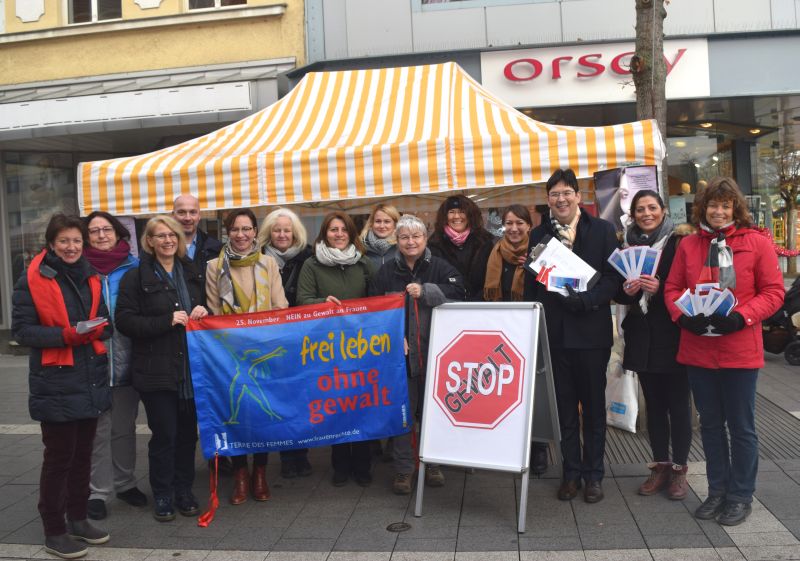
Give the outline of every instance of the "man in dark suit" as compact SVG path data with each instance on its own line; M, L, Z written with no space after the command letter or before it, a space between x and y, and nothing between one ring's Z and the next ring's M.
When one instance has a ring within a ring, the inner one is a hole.
M613 224L594 217L579 208L581 196L574 171L558 169L547 182L549 214L544 216L542 223L530 233L529 250L550 237L557 239L600 274L599 280L587 292L570 291L568 297L548 290L530 271L526 271L524 300L541 302L544 307L554 373L561 437L563 464L563 479L557 495L560 500L572 500L584 483L584 500L592 504L603 499L602 485L606 430L605 409L606 370L613 341L610 302L619 288L619 276L606 260L618 245ZM582 411L583 445L581 449L579 403Z

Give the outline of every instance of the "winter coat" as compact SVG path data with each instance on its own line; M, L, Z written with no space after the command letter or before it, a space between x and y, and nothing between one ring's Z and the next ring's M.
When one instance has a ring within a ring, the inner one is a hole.
M280 271L284 292L286 298L290 307L297 305L297 290L300 272L305 261L313 254L310 246L307 246L291 259L285 262L283 267Z
M527 268L525 274L524 301L540 301L544 307L550 347L568 349L593 349L610 348L613 343L613 335L610 306L610 302L617 294L621 281L619 275L607 260L618 244L614 226L581 210L573 250L575 254L600 273L599 279L591 289L579 293L583 303L583 310L576 313L565 308L556 293L548 292L545 286L535 280L535 276ZM546 237L558 237L548 217L541 224L531 231L528 253Z
M667 310L664 300L664 286L672 265L676 250L682 235L674 232L663 246L656 276L660 281L658 291L649 298L647 306L647 314L643 313L639 303L642 295L641 291L631 297L621 290L615 298L616 303L630 305L622 324L624 333L625 345L623 361L623 368L637 372L666 373L685 373L685 367L677 362L676 358L680 336L680 329L672 320Z
M395 243L388 249L386 253L382 255L373 250L365 244L366 248L366 255L371 261L375 270L379 270L385 263L391 263L397 254L397 247Z
M415 283L422 285L422 294L417 301L418 318L415 314L414 299L406 294L405 319L405 336L409 346L407 361L409 376L414 377L424 374L427 363L430 329L433 308L449 300L464 301L465 291L462 278L458 270L443 259L432 256L430 251L426 249L424 256L417 260L413 269L409 269L402 255L398 252L392 261L383 265L373 278L370 287L369 295L383 295L393 293L404 292L408 284Z
M131 340L116 328L111 338L106 342L109 356L109 382L111 387L127 386L131 385L130 367L131 355ZM119 287L122 277L130 270L139 266L139 259L130 253L127 258L115 269L107 275L98 274L101 280L104 299L108 307L112 323L115 318L115 310Z
M65 348L62 333L63 327L42 325L31 294L27 274L22 274L16 283L13 294L12 335L19 344L31 347L29 362L29 412L32 419L41 422L66 422L97 417L111 407L111 396L108 381L108 358L106 354L95 354L92 343L73 347L73 366L42 366L42 348ZM85 262L85 276L82 282L76 285L71 278L60 272L54 263L57 257L50 253L41 263L38 273L47 278L56 280L63 296L70 325L75 326L77 322L90 319L91 293L88 283L91 270ZM97 317L108 317L108 311L102 297L97 312ZM113 329L109 323L100 339L106 339L111 336Z
M745 327L741 330L722 336L698 336L684 329L680 329L680 342L677 360L682 364L710 369L734 368L741 369L761 368L764 364L762 327L760 323L779 309L783 302L784 294L783 280L775 251L767 238L751 228L738 228L727 237L726 244L733 250L733 261L736 277L736 287L731 290L739 301L733 310L744 317ZM699 232L684 239L679 245L665 286L664 297L668 312L673 321L677 322L682 313L674 303L687 288L694 289L706 260L712 236L705 232Z
M369 284L374 272L373 265L366 256L362 256L360 260L352 265L344 266L327 266L320 263L314 255L307 259L303 265L298 282L297 297L297 305L315 304L325 302L326 298L331 295L341 300L361 298L367 295Z
M496 240L490 233L485 231L479 232L472 231L460 247L454 244L447 235L435 232L429 239L428 246L434 256L441 258L455 267L462 274L467 292L467 301L481 301L484 287L487 261Z
M127 272L121 281L116 308L116 327L132 340L132 357L131 366L133 387L141 392L164 391L177 391L179 383L189 371L185 330L181 325L172 326L173 312L182 310L177 291L154 273L155 259L151 254L142 253L140 267ZM175 266L181 266L191 301L191 309L185 310L188 314L196 305L205 305L203 276L187 258L176 259Z

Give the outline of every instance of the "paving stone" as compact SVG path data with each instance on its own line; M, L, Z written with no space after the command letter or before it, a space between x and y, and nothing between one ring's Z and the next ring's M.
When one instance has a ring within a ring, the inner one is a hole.
M278 551L301 552L326 552L326 554L332 550L336 542L336 539L320 539L307 538L303 539L280 539L271 548L273 552Z
M735 545L730 536L715 520L703 521L697 520L698 524L713 547L717 548L724 547L730 547Z
M306 518L296 520L283 532L282 537L289 539L301 539L310 536L317 538L338 538L342 532L347 522L346 520L325 518Z
M772 561L800 559L800 545L793 545L787 546L770 546L740 547L739 549L745 557L747 561Z
M527 533L519 536L519 547L520 551L548 551L571 550L581 550L583 546L580 539L577 535L571 536L555 536L533 537L527 537Z
M391 557L391 552L381 552L373 551L355 552L349 551L345 552L341 551L332 551L328 557L328 561L389 561Z
M174 550L167 549L163 550L154 550L146 557L146 561L175 561L176 557L180 557L181 561L203 561L207 556L209 552L206 550L191 550L187 549L181 550Z
M518 551L519 547L519 539L515 527L511 528L504 527L489 529L485 528L475 529L471 531L466 531L462 528L459 532L457 540L457 551L483 551L487 552L508 551L513 550Z
M684 548L688 547L697 548L712 547L712 544L704 533L698 533L696 534L645 534L644 539L649 549L661 549Z
M670 549L652 549L650 552L654 561L719 561L720 559L716 549L712 548L674 548Z
M356 529L343 530L332 549L335 551L355 551L359 552L382 551L393 551L397 538L397 534L385 530L379 531L367 531Z
M91 546L87 555L84 559L87 561L142 561L152 554L152 549Z
M651 534L698 534L703 533L694 517L685 512L681 514L668 513L660 517L654 516L637 520L637 524L641 532L646 535Z
M777 532L764 532L742 533L730 533L731 538L738 547L758 546L767 545L775 546L786 545L798 545L800 543L790 531L779 531Z
M220 550L215 551L211 551L205 559L204 561L264 561L268 555L266 552L254 551L221 550Z
M520 551L520 561L585 561L585 555L583 551L579 550L574 550L572 551Z
M418 551L414 550L408 551L399 551L395 550L391 556L391 561L454 561L455 556L455 552L437 551L426 551L428 550Z
M608 550L585 550L586 561L653 561L647 549L610 549Z
M744 557L738 548L732 547L723 547L719 548L716 548L716 551L722 561L746 561Z
M643 537L637 532L616 533L612 532L581 534L581 542L585 550L604 549L641 549L646 547Z
M519 552L515 550L512 551L483 551L479 552L461 551L457 551L455 554L455 561L519 561Z
M292 551L270 551L266 558L266 561L326 561L330 552L327 551L321 552L313 551L300 551L296 552Z
M449 552L453 556L455 552L457 540L456 538L413 538L404 534L398 537L394 550L395 553L400 552Z
M17 543L2 543L0 546L0 556L11 558L29 558L34 556L38 552L43 549L43 545L15 544Z

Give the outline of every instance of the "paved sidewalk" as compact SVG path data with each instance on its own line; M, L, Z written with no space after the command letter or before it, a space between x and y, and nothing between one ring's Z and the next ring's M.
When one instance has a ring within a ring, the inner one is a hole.
M664 496L642 497L635 492L647 469L642 465L610 465L604 485L606 499L597 505L557 501L558 467L552 467L544 478L530 480L526 533L515 532L520 479L509 474L446 468L446 487L426 490L422 518L413 517L414 497L399 497L391 494L391 465L377 461L374 484L365 490L352 483L342 488L331 487L328 448L312 450L311 460L316 472L307 479L282 480L276 454L267 470L273 496L269 502L229 506L230 478L222 478L221 506L210 528L198 528L195 519L179 517L174 523L156 523L148 509L136 509L116 500L109 503L109 517L98 524L112 532L111 547L91 547L87 559L120 560L320 560L548 560L552 561L649 560L739 560L800 559L800 459L761 460L753 515L744 525L730 529L694 519L691 513L704 497L706 483L702 461L690 466L692 492L685 502L672 502ZM0 558L28 559L53 558L43 551L41 525L36 508L41 448L38 426L27 417L26 357L0 356L0 370L5 390L0 396ZM769 355L759 383L759 393L788 412L800 416L800 368L788 366L782 357ZM140 487L149 493L145 469L147 435L144 429L138 439ZM197 496L207 498L208 483L205 463L198 455ZM412 528L402 533L387 532L387 525L406 521Z

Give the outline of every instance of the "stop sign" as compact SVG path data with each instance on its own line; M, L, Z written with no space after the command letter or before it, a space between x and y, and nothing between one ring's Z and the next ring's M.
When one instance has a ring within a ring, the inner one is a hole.
M462 331L436 356L434 376L434 400L453 424L457 426L486 429L493 429L515 409L522 401L525 371L525 359L501 331Z

